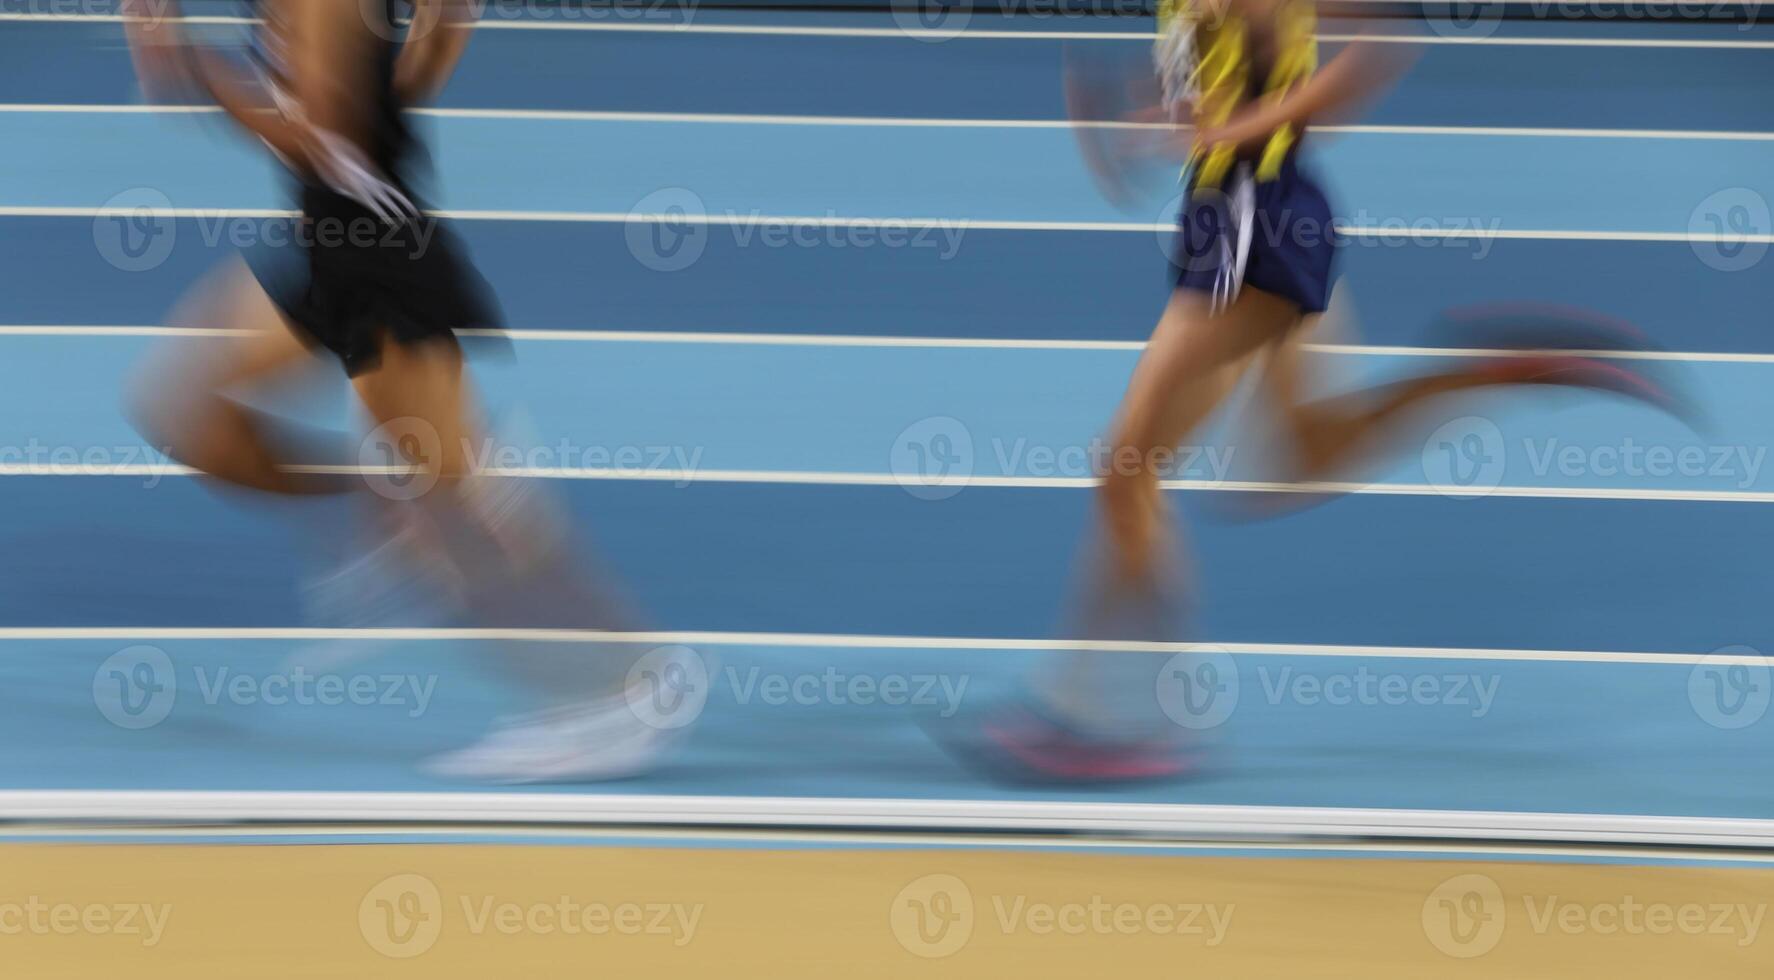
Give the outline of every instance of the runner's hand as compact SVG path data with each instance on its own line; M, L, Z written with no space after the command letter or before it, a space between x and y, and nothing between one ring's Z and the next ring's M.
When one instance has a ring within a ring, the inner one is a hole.
M365 207L390 226L399 226L418 219L421 215L418 209L406 195L394 185L356 145L336 134L317 128L310 128L310 163L316 174L328 187Z

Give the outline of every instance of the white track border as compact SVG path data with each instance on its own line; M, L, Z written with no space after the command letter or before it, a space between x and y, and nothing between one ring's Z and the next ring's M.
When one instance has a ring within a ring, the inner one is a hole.
M0 820L30 822L91 820L217 824L250 822L414 825L445 823L602 826L791 827L799 829L850 829L1059 833L1185 840L1372 839L1521 841L1724 848L1774 849L1774 820L1622 815L1137 803L510 793L305 792L16 790L0 792Z

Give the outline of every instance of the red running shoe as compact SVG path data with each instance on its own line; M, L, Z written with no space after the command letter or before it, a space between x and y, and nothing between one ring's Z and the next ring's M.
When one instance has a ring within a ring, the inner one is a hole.
M1179 735L1136 739L1109 739L1088 735L1053 718L1026 702L1007 702L989 709L982 717L926 726L934 740L964 765L995 781L1022 784L1107 784L1170 779L1184 776L1198 769L1198 759Z

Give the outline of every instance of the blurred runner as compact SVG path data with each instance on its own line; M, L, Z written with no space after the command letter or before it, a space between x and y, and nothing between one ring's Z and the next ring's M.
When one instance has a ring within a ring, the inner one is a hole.
M246 334L161 350L142 373L135 402L140 426L181 461L231 486L291 497L355 494L370 511L373 533L348 545L349 559L322 590L334 593L333 610L354 625L386 625L386 615L408 606L404 593L428 594L474 626L491 627L624 628L622 608L571 561L571 535L523 483L473 473L469 453L480 428L456 330L495 331L502 325L490 291L448 228L426 210L415 189L426 156L404 112L436 94L450 76L472 33L475 4L454 0L260 0L250 59L242 63L182 38L177 3L124 0L132 51L149 97L190 94L211 99L282 161L295 183L301 213L286 240L233 264L183 306L183 315ZM633 651L524 640L502 644L496 663L530 690L540 709L504 724L479 744L435 760L431 768L445 775L511 781L612 778L646 770L686 729L653 723L631 708ZM319 349L340 364L376 429L365 445L386 458L340 459L344 435L310 432L247 405L243 398L299 373ZM393 467L386 475L342 473L338 464L355 460Z
M1426 402L1455 392L1506 384L1561 385L1622 393L1668 407L1667 396L1645 379L1603 359L1549 352L1571 346L1555 321L1515 333L1521 351L1326 399L1306 401L1311 385L1301 354L1302 326L1328 307L1339 239L1327 197L1298 155L1308 125L1360 105L1398 72L1400 61L1381 44L1356 41L1318 67L1315 4L1309 0L1164 0L1152 72L1104 78L1070 72L1067 92L1083 152L1110 199L1124 202L1154 160L1186 158L1185 189L1172 259L1174 287L1111 425L1111 452L1097 497L1100 539L1089 544L1075 629L1084 651L1063 655L1036 676L1029 694L937 734L964 759L1005 778L1102 781L1174 776L1195 763L1188 703L1158 704L1166 655L1089 651L1090 641L1181 640L1184 564L1173 550L1177 529L1162 490L1163 464L1261 361L1258 395L1281 423L1290 481L1317 481L1384 447L1383 436Z

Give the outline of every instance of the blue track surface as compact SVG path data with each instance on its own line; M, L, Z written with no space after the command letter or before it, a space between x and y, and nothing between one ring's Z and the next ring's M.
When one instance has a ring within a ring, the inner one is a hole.
M959 249L947 258L945 237L932 233L921 246L901 249L743 246L734 234L711 232L698 262L678 272L654 272L635 258L622 225L473 221L458 226L517 326L534 329L642 330L1143 341L1163 304L1168 287L1155 236L1142 232L1024 232L966 229ZM1497 241L1432 247L1359 245L1344 250L1345 278L1359 308L1363 338L1375 344L1441 345L1451 340L1429 329L1447 308L1505 300L1581 307L1636 323L1665 348L1698 351L1774 353L1774 336L1757 312L1774 305L1774 279L1751 270L1725 273L1705 265L1688 242ZM141 324L158 322L184 289L233 250L223 238L210 245L198 220L178 221L171 253L152 275L121 271L94 249L92 219L17 218L0 244L0 264L14 273L9 291L0 296L0 320L33 324ZM921 283L915 292L901 287L908 277ZM70 293L68 280L91 286Z
M690 192L685 207L712 215L772 215L950 221L958 230L983 221L1110 222L1128 219L1098 196L1066 130L893 127L886 135L869 126L752 126L667 122L446 118L435 120L436 156L446 191L438 203L453 210L628 214L655 192L676 187ZM1774 142L1368 133L1346 136L1325 148L1320 160L1344 221L1401 234L1409 229L1616 232L1663 235L1687 233L1709 196L1730 189L1765 202L1774 192ZM16 206L98 207L133 187L153 187L177 208L274 208L286 203L267 156L246 144L216 134L197 120L120 113L97 122L86 113L7 113L0 121L0 136L17 151L0 161L0 183ZM1161 184L1139 220L1155 224L1174 217L1176 196ZM1508 185L1496 175L1532 164L1534 180ZM483 175L504 173L526 160L519 179L488 181ZM126 155L111 152L120 141L141 148Z
M1064 40L1038 38L1008 42L960 38L948 43L907 43L906 38L754 36L578 31L486 30L442 101L452 107L1013 119L1063 119L1065 105L1056 79ZM1626 49L1525 46L1508 48L1444 45L1430 47L1399 90L1382 100L1364 122L1386 124L1737 130L1766 130L1774 113L1753 98L1716 99L1712 94L1760 71L1768 54L1756 49L1676 48ZM14 102L114 104L139 97L117 26L12 25L0 39L0 82ZM1031 31L1140 33L1150 21L1011 18L998 25L981 20L968 26ZM859 14L818 17L775 15L774 22L856 29L894 29L891 18ZM1640 25L1638 31L1605 30L1609 25L1564 26L1563 34L1667 41L1684 35L1666 25ZM1735 42L1774 40L1774 25L1720 26L1687 32L1699 40ZM707 13L693 24L758 23L755 15ZM1141 58L1143 40L1108 39L1086 43L1118 46ZM602 22L616 27L658 25L660 18ZM858 72L893 80L886 85L853 84ZM1323 29L1332 34L1344 26L1331 19ZM745 84L720 84L713 80L737 78Z
M1108 420L1136 351L583 340L524 339L513 362L487 361L478 378L511 447L659 451L700 471L744 471L766 482L581 480L547 482L662 630L1036 639L1052 634L1088 511L1089 491L1067 486L971 487L945 501L920 500L894 486L784 485L770 474L839 473L890 479L906 430L937 415L963 426L977 477L1060 477L1027 450L1085 447ZM1158 233L1062 227L1075 222L1161 223L1165 188L1133 216L1100 200L1063 128L824 126L676 121L433 117L444 207L535 214L482 216L458 227L520 328L1128 342L1143 339L1165 295ZM1571 499L1360 494L1269 523L1224 521L1231 493L1178 492L1203 573L1194 638L1225 643L1701 653L1738 645L1771 650L1765 557L1774 519L1765 500L1596 499L1595 492L1774 493L1771 365L1710 357L1678 365L1706 415L1700 432L1618 401L1538 396L1451 405L1363 478L1406 489L1435 483L1436 425L1477 415L1497 429L1504 487L1592 491ZM1774 716L1736 729L1710 696L1743 679L1706 665L1263 655L1239 656L1242 697L1199 780L1105 793L1104 799L1767 817L1774 812ZM1417 132L1341 135L1316 156L1348 223L1547 233L1543 239L1392 241L1373 231L1344 250L1345 274L1369 345L1458 345L1431 325L1446 307L1501 301L1559 302L1630 320L1672 351L1774 355L1762 312L1774 302L1768 266L1686 238L1735 204L1774 197L1774 141L1746 139ZM439 789L413 765L521 704L467 644L409 641L350 670L433 680L427 709L207 704L200 688L224 666L262 676L288 670L289 640L163 640L181 684L173 715L146 732L116 728L94 707L94 672L120 641L0 638L0 733L31 749L0 763L0 787L22 788ZM234 250L212 219L171 223L172 247L151 271L127 272L106 259L104 219L81 213L133 188L155 188L179 208L284 208L272 166L210 120L65 109L72 104L127 106L137 98L115 24L0 22L0 89L8 103L63 106L1 113L0 325L152 325L196 278ZM483 31L444 107L1046 120L1059 118L1056 40L862 38L595 31ZM0 628L302 626L296 586L312 570L291 516L211 494L187 477L0 477ZM751 674L934 675L964 686L969 704L1009 690L1034 653L945 649L787 647L721 642L712 705L686 754L623 792L1001 798L1020 795L959 771L918 728L937 706L772 705L741 693ZM1767 102L1741 81L1764 74L1774 49L1432 44L1402 86L1362 122L1394 126L1772 130ZM118 393L149 343L143 337L0 335L0 449L136 450ZM716 224L689 269L655 272L623 217L657 189L686 188L707 213L928 220L924 244L888 249L832 235L776 246ZM1466 702L1328 704L1291 686L1302 674L1464 685ZM1201 438L1229 464L1193 479L1265 479L1253 435L1219 426ZM1421 357L1372 351L1321 355L1335 385L1421 368ZM1605 453L1633 446L1701 454L1695 473L1609 467ZM882 25L882 18L709 13L705 23ZM1654 37L1767 42L1767 31L1692 27ZM1045 223L1042 228L980 229L976 221ZM1561 36L1625 37L1606 24ZM1745 681L1766 702L1766 670ZM343 418L342 389L321 410Z

